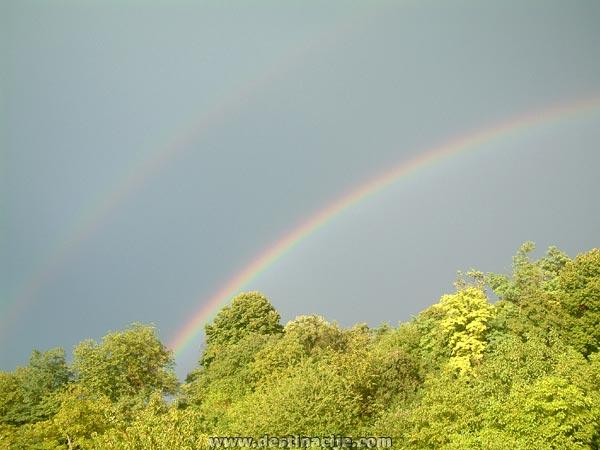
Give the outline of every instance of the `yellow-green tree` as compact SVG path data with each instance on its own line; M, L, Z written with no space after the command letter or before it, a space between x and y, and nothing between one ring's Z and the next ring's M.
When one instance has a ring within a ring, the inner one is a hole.
M440 323L441 328L449 339L449 347L451 351L451 357L448 363L448 368L462 375L470 374L483 357L486 344L486 333L488 329L488 322L493 315L493 308L489 303L484 291L479 287L468 286L451 295L444 295L439 302L439 308L445 313Z

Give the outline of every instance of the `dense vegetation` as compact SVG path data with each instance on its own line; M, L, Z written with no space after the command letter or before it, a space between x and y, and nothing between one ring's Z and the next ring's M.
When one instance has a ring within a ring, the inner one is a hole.
M600 449L600 251L595 249L572 259L552 246L540 260L531 260L532 243L525 243L514 258L513 273L508 276L471 271L456 282L456 293L442 296L440 301L406 323L372 329L362 324L346 330L316 315L299 317L282 327L279 315L264 296L256 292L239 295L206 326L206 346L197 367L181 385L174 376L172 355L159 340L153 327L136 323L126 330L109 334L100 342L85 340L75 347L72 363L67 364L65 350L33 351L28 366L0 374L0 449L177 449L206 447L208 436L318 435L393 436L395 448L420 449ZM493 303L488 300L491 292L499 299Z

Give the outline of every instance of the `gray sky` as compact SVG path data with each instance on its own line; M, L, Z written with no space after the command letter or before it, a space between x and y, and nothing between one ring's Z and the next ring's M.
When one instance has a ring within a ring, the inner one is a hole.
M437 145L527 113L600 95L600 4L596 1L310 1L264 1L237 2L7 1L0 4L2 193L0 371L26 364L31 350L63 346L68 352L83 338L97 339L132 322L155 323L166 343L207 299L266 248L321 209L363 183ZM510 272L511 257L525 240L534 240L540 253L554 244L572 256L598 246L600 177L600 113L598 109L506 135L407 178L345 212L308 237L245 288L264 292L287 322L297 315L317 313L344 325L406 321L453 289L457 269ZM194 367L199 353L189 352L177 361L180 376ZM149 169L157 154L165 158Z

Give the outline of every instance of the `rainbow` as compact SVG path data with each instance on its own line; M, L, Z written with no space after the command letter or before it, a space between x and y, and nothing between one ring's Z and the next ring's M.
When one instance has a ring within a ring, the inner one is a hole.
M228 281L198 308L192 316L169 342L168 346L174 350L175 357L180 357L196 340L202 331L205 323L216 313L218 309L241 291L249 283L270 267L302 241L345 211L391 186L399 180L447 160L453 156L461 155L480 148L487 143L512 136L536 126L577 117L583 114L600 111L600 94L577 101L517 116L506 121L475 132L422 152L412 159L403 162L379 176L361 185L316 213L306 221L290 231L263 251L246 265L241 271Z
M35 301L37 294L61 272L82 244L95 234L119 207L144 187L152 177L189 151L193 144L199 141L204 133L226 122L227 118L234 114L250 103L255 95L290 74L312 54L339 44L345 36L352 34L358 25L386 12L385 8L369 9L365 7L357 8L343 20L323 29L291 48L256 75L230 91L212 107L204 111L184 124L173 134L174 138L153 150L144 160L135 162L123 172L125 176L112 185L109 191L101 193L95 201L90 202L89 207L82 211L77 220L55 244L24 284L14 295L0 303L0 335L16 324L18 315Z

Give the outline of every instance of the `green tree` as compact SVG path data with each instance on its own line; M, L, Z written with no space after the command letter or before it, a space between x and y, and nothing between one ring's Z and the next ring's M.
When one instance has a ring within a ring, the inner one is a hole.
M300 316L281 328L279 315L263 295L255 292L238 295L207 327L207 346L199 367L190 373L180 390L173 372L173 356L158 339L155 328L135 323L125 331L107 334L100 343L88 340L77 345L72 369L66 365L64 350L33 351L28 366L0 374L0 450L26 449L53 450L131 450L179 448L207 448L207 436L223 435L370 435L393 436L396 448L459 450L530 450L600 448L600 250L593 250L572 260L553 246L538 260L530 259L533 243L525 243L513 259L513 274L508 276L469 271L473 286L459 278L457 289L407 323L370 329L364 324L345 329L316 315ZM501 299L491 306L485 288L490 285ZM164 394L179 393L170 403Z
M342 350L347 342L347 337L335 322L330 324L323 317L316 315L300 316L287 323L281 338L274 341L259 352L251 366L253 373L257 379L265 378L295 365L312 355L316 357L321 350L331 349L337 351Z
M258 292L249 292L240 294L232 300L231 306L225 306L217 315L211 324L205 325L206 341L207 345L201 359L201 365L206 367L212 362L224 346L232 345L240 341L243 337L254 333L266 335L282 333L282 327L280 323L280 316L265 296Z
M71 375L65 359L65 352L61 347L43 352L33 350L29 360L29 365L25 367L19 367L12 373L3 372L0 378L0 390L3 394L0 403L1 422L14 424L33 423L49 418L58 410L58 403L56 394L64 389L68 382Z
M126 427L113 427L101 433L92 433L88 439L85 447L90 450L160 450L183 449L197 449L208 448L208 440L201 428L204 419L199 412L193 409L180 409L167 405L160 395L153 394L150 398L146 408L140 412L134 421Z
M75 358L73 364L76 374L76 381L88 392L104 395L113 401L129 396L136 396L143 399L149 398L150 394L156 391L171 394L175 392L178 382L173 370L174 362L172 352L165 347L159 339L155 327L135 323L125 331L110 333L104 337L101 343L90 340L82 341L74 350Z
M569 343L584 355L589 355L600 350L600 249L594 249L586 253L578 255L573 261L568 262L560 272L558 279L558 292L559 300L568 317L564 331Z
M361 395L362 388L370 383L366 380L374 376L367 361L362 359L353 360L352 365L341 355L328 352L327 357L323 352L319 359L311 358L304 359L298 364L266 379L258 386L256 391L248 395L232 406L225 426L228 433L247 433L258 437L265 434L278 435L298 434L321 435L336 433L355 433L364 419L361 414L367 404L367 399Z
M323 317L316 315L300 316L286 324L285 331L286 338L293 340L301 344L306 354L309 355L318 349L323 349L330 348L336 350L343 350L345 343L344 337L337 323L329 323Z
M273 376L284 370L297 364L303 359L307 357L306 349L303 345L301 341L285 333L258 352L254 360L249 367L254 378L257 382L268 377Z
M447 317L446 311L439 303L431 306L423 311L409 323L402 324L397 331L403 336L404 347L419 358L423 372L431 375L436 374L446 367L452 355L452 351L450 343L450 334L441 325L442 321Z
M564 314L557 299L558 275L570 260L567 255L553 246L549 247L545 257L533 261L529 255L536 248L532 241L523 244L513 259L513 272L512 277L497 274L489 273L489 284L500 299L495 305L498 313L496 318L490 324L494 330L490 341L499 341L503 335L514 334L522 336L536 332L543 335L564 327Z
M486 406L486 402L479 388L478 383L466 377L457 377L443 373L438 376L428 379L426 383L422 401L409 410L409 414L395 427L397 432L404 433L396 438L401 442L406 442L410 448L420 448L433 449L450 448L456 442L462 440L465 436L476 435L483 426L482 414Z
M233 403L254 390L256 377L252 369L252 364L261 350L277 339L278 335L266 335L254 333L246 336L235 344L224 346L218 357L207 367L200 367L188 375L187 382L182 388L179 403L180 407L187 406L202 414L206 427L216 427Z
M500 397L508 394L518 384L528 385L545 376L551 375L558 364L561 356L573 351L559 339L557 333L547 336L541 336L534 332L525 340L518 336L510 336L503 341L491 352L487 353L478 373L482 381L493 396Z
M371 333L366 326L359 325L349 330L339 330L338 325L328 323L318 316L299 317L286 325L285 335L259 352L253 364L256 373L260 374L256 388L253 392L233 404L224 423L226 433L247 433L257 436L264 434L305 434L356 433L376 414L377 378L380 374L376 369L380 360L373 357L370 347ZM273 366L271 373L265 373L272 360Z
M84 449L88 447L91 438L95 435L104 433L108 428L125 425L120 423L110 400L106 395L90 392L80 385L74 385L60 396L60 408L51 423L56 435L60 436L60 441L67 445L61 448L73 449L78 448Z
M542 273L539 266L530 260L529 254L535 250L535 244L530 241L523 244L513 258L513 272L512 279L505 275L489 273L489 282L494 292L498 295L500 299L507 300L519 305L524 294L538 288L542 278Z
M580 389L563 378L554 376L545 376L530 384L521 384L515 387L507 398L491 407L488 414L490 415L489 424L511 434L527 444L528 448L535 449L572 449L590 447L596 434L597 420L592 409L593 400Z
M20 388L19 378L15 372L0 372L0 414L1 422L5 424L18 424L22 422L17 411L15 411L16 405L23 404L23 394Z
M407 350L400 334L394 331L372 345L369 356L372 360L373 371L376 376L373 394L373 401L377 404L376 408L383 409L389 409L398 402L405 401L414 394L423 382L422 367L418 357Z

